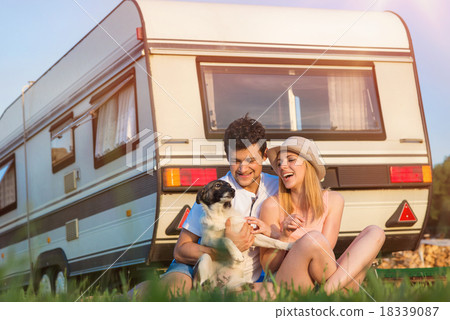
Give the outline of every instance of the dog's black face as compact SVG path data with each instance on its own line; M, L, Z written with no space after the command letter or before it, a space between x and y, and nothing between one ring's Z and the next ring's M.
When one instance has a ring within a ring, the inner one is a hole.
M235 195L235 191L228 182L220 180L215 180L210 182L206 185L199 191L197 195L196 202L200 204L201 202L210 207L213 203L223 202L225 208L231 207L231 201Z

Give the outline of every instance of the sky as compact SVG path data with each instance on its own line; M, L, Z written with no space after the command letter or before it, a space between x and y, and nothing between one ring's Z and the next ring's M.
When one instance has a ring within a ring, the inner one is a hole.
M114 8L122 1L116 0L0 0L0 37L1 41L0 60L0 115L20 95L23 87L30 81L36 80L43 74ZM445 0L279 0L204 0L198 2L219 2L276 5L332 9L384 11L388 10L399 14L405 21L411 34L414 48L433 161L433 165L442 163L446 156L450 156L450 127L448 123L450 119L450 42L447 35L450 30L450 1ZM88 11L94 22L84 11Z

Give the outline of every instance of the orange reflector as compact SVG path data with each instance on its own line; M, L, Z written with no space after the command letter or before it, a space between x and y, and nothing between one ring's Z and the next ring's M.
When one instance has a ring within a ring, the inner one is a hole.
M1 254L2 260L5 256L4 253Z
M399 222L408 221L415 221L417 220L415 216L409 206L408 203L405 203L403 207L403 209L400 215L398 220Z
M137 27L136 30L136 36L137 40L142 41L144 38L143 32L143 28L141 27Z
M51 238L49 236L47 239L48 244L49 243L51 242Z
M181 186L180 179L180 169L178 168L169 168L164 170L164 186L169 187L176 187Z
M423 182L427 183L431 183L432 181L432 173L431 166L427 165L424 165L423 167L422 165Z
M130 210L126 210L126 216L129 217L132 215L132 211Z

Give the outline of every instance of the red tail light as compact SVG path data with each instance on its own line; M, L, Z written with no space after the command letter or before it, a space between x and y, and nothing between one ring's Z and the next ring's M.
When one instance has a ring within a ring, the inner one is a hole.
M432 181L431 176L431 167L427 165L422 166L390 166L390 178L392 183L421 183L423 182L428 183Z
M217 172L216 168L165 168L163 172L163 182L164 186L169 188L174 187L183 187L198 186L202 186L213 180L217 180Z
M213 180L217 179L216 169L208 168L209 169L195 168L181 168L180 171L180 178L181 186L202 186Z

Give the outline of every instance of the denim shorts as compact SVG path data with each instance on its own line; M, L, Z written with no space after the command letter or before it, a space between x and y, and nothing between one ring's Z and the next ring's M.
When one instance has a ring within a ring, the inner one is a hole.
M175 259L174 259L165 273L160 276L160 278L162 278L168 274L174 272L179 272L184 274L188 276L192 279L193 278L194 270L194 266L186 264L176 262Z
M256 282L262 282L266 281L269 282L273 282L272 279L272 277L269 276L269 274L265 274L265 273L263 270L262 273L260 277ZM272 273L273 279L275 279L277 272L276 270L274 273Z
M174 259L164 274L160 275L160 278L162 278L170 273L175 272L179 272L184 274L188 276L192 279L193 279L195 270L194 271L195 266L176 262L175 259ZM266 281L271 278L265 276L265 274L263 270L258 280L255 282L263 282L265 279Z

